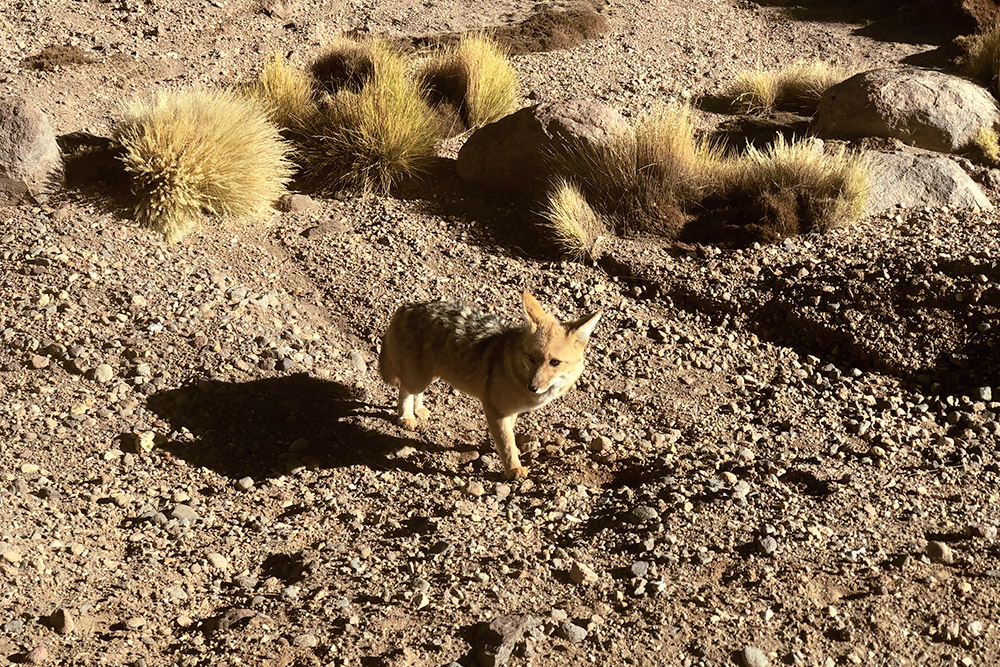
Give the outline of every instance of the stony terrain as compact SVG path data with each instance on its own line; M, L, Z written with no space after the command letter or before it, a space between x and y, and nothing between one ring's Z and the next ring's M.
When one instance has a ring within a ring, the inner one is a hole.
M451 144L432 177L384 198L324 199L258 224L216 219L181 244L169 246L91 198L72 192L0 210L0 663L89 665L816 665L992 665L1000 661L1000 449L1000 382L995 331L1000 325L1000 212L930 209L892 211L832 234L737 250L664 244L653 239L617 240L601 267L552 260L527 224L526 204L463 185L455 178ZM307 62L327 37L350 29L410 36L518 23L535 3L489 1L268 3L268 14L254 0L42 3L10 0L0 16L0 91L28 96L48 114L57 132L105 132L121 101L166 87L245 81L271 49ZM856 69L898 63L936 46L887 40L841 17L726 0L681 3L612 2L601 8L611 27L606 35L574 49L516 57L530 99L594 96L631 115L664 98L712 94L735 68L827 56ZM434 418L415 434L394 425L393 396L375 371L379 338L400 302L441 297L472 303L516 321L525 287L565 318L604 308L584 378L568 397L520 420L532 475L523 483L505 483L476 402L439 386L427 393ZM79 45L93 62L36 70L21 62L49 45ZM982 168L973 175L988 186L1000 180Z

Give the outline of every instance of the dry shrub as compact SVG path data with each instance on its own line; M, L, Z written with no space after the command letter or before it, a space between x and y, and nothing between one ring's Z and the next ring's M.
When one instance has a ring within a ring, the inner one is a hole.
M572 48L586 41L600 36L609 30L609 25L605 17L597 13L591 8L582 7L568 10L544 9L533 14L517 25L500 27L495 30L495 38L510 54L517 55Z
M275 53L268 57L256 81L242 88L241 92L249 97L258 100L268 109L271 120L281 128L286 129L296 126L313 113L315 106L313 99L313 84L308 74L292 66L280 55Z
M433 102L450 104L458 109L467 128L481 127L513 112L517 107L520 98L518 77L505 51L490 37L482 33L473 33L462 37L456 45L446 47L426 61L421 69L419 77L425 86Z
M240 216L258 216L282 195L292 167L286 158L287 147L275 125L268 120L266 108L235 93L222 91L188 90L161 94L152 102L142 102L131 105L115 130L115 139L121 146L121 160L131 180L136 199L134 216L143 225L159 232L170 242L178 241L195 227L202 212Z
M593 210L578 188L565 179L559 179L549 194L546 206L542 213L553 241L560 251L572 259L596 259L597 246L603 238L607 237L610 233L601 216Z
M985 126L978 129L972 140L972 147L978 150L986 161L995 164L1000 163L1000 134L992 127Z
M992 87L995 93L1000 92L1000 22L994 22L991 26L967 39L967 53L964 59L964 66L971 76Z
M814 111L824 91L849 77L849 73L841 67L823 61L797 62L789 67L777 70L765 70L758 68L739 72L723 94L734 109L744 113L762 114L771 112L777 109Z
M604 143L572 145L552 158L554 172L563 175L577 185L592 207L612 221L619 233L650 232L672 237L677 235L688 219L687 211L697 207L701 200L717 186L715 172L722 153L708 141L697 134L691 109L686 105L670 105L651 112L637 123L634 132L623 133Z
M302 177L320 192L335 192L346 189L386 193L400 178L423 172L434 157L436 144L440 137L440 127L418 84L408 76L406 59L383 42L376 41L365 45L372 58L372 70L358 91L344 87L324 100L317 111L295 132Z
M312 63L311 71L316 82L329 93L336 93L342 90L358 92L362 90L373 74L375 66L375 56L373 52L373 43L343 38L339 38L325 48L325 52ZM389 48L380 42L379 49Z
M713 198L712 206L715 210L703 219L717 218L708 225L719 224L720 229L702 228L694 233L703 232L714 240L771 242L794 234L825 232L856 220L864 211L868 193L868 172L865 160L842 149L829 155L809 140L788 143L780 136L775 143L763 151L751 146L745 154L727 163L720 172L724 181L720 187L718 199Z

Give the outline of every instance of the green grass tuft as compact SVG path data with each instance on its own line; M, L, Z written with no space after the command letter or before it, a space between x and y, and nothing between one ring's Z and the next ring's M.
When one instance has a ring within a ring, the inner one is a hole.
M142 225L160 232L169 243L179 240L196 227L202 212L251 217L261 215L284 191L292 170L286 156L288 146L282 139L276 126L269 121L264 107L233 92L189 90L159 94L153 102L133 103L115 129L115 138L122 148L121 159L136 194L135 217Z

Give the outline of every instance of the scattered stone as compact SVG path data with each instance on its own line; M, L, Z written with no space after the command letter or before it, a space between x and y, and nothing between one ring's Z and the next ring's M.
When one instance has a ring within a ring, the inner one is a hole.
M994 127L1000 124L1000 108L991 93L985 88L965 78L939 71L906 66L894 66L860 73L828 89L819 103L813 127L819 136L834 138L880 137L895 138L912 145L936 151L957 152L967 148L981 127Z
M925 552L932 561L947 565L951 565L955 563L956 558L954 552L950 546L946 543L938 541L930 541L926 547Z
M474 653L477 663L483 667L499 667L506 664L510 658L517 644L523 640L525 634L533 630L539 623L538 619L530 615L524 614L511 614L497 617L487 624L481 625L475 636L473 646Z
M590 585L599 581L599 576L590 566L578 561L574 561L571 566L570 573L570 578L573 583L579 585Z
M659 514L655 508L648 506L639 506L634 508L625 514L624 518L626 522L634 524L642 524L659 519Z
M200 518L197 512L193 508L185 504L179 503L174 506L171 512L170 516L176 519L189 521L193 522L198 520Z
M563 620L557 627L556 634L563 639L568 641L573 644L579 643L585 640L587 636L587 631L583 628L575 624L568 620Z
M289 193L282 196L278 202L278 207L280 211L295 213L302 213L316 207L315 201L308 195L296 193Z
M49 620L50 624L55 631L60 634L68 634L73 632L76 627L76 623L70 610L65 608L59 608L49 616Z
M130 629L137 629L143 627L146 623L146 619L137 616L135 617L131 617L125 621L125 626Z
M749 645L744 647L740 655L743 663L744 667L768 667L769 661L767 657L762 650L754 646Z
M758 540L758 548L761 553L768 556L773 556L777 550L778 545L776 539L771 536L764 536Z
M249 476L245 476L236 481L236 487L242 491L247 492L253 489L255 484L253 479Z
M101 384L105 384L111 381L114 376L114 372L111 366L107 364L99 364L93 371L95 380Z
M49 365L50 361L48 357L36 354L32 354L29 359L29 364L30 368L37 370L45 368Z
M229 565L229 561L225 557L218 553L212 552L207 555L207 559L210 565L217 570L224 571L228 569Z
M145 431L135 435L135 452L140 453L147 454L151 452L154 447L155 436L155 432L151 431Z
M414 609L418 610L424 608L429 604L430 600L428 596L422 591L418 591L411 599L411 605Z
M17 97L0 98L0 174L14 181L20 181L31 195L36 196L51 191L61 178L62 168L61 154L48 119L35 105L26 99Z
M311 648L318 646L318 639L311 633L306 633L295 637L292 642L294 646L298 647Z
M631 565L629 569L631 576L638 578L645 578L649 571L650 567L649 563L645 561L637 561Z
M485 493L485 488L481 482L473 480L466 485L464 489L464 494L474 497L482 497Z
M24 660L27 664L41 664L50 658L47 648L43 645L39 645L30 651L25 655Z

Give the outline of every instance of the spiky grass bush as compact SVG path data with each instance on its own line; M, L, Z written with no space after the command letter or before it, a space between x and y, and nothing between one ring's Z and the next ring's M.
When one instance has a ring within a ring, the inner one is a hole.
M825 90L849 77L849 73L841 67L823 61L797 62L786 68L776 70L752 69L739 72L723 93L733 108L744 113L761 114L784 108L814 111Z
M611 220L619 232L642 231L674 236L686 222L688 211L698 206L699 202L716 187L716 170L722 152L697 132L690 106L676 104L659 108L640 119L633 130L616 135L604 143L574 144L552 157L553 170L575 183L593 208Z
M331 93L347 90L358 92L366 85L373 73L375 66L375 55L372 49L384 50L385 45L377 42L357 41L342 36L327 44L322 55L315 59L310 68L314 78L322 88Z
M376 41L366 45L372 58L372 71L359 91L343 88L326 99L315 114L299 128L296 140L298 157L303 177L318 191L334 192L346 189L385 193L401 178L424 172L434 157L440 131L437 119L426 102L419 85L407 75L407 60L383 42Z
M972 140L973 147L979 150L983 157L989 162L995 164L1000 163L1000 134L992 127L985 126L978 129Z
M284 129L292 128L310 116L315 109L312 80L307 73L293 66L280 54L274 53L268 57L256 81L242 88L241 92L249 97L257 100L269 110L269 116L275 124Z
M726 201L745 215L743 222L768 228L773 239L799 233L824 232L853 222L863 213L868 195L868 167L864 159L842 149L834 153L826 153L809 140L788 142L780 136L775 143L763 150L750 146L745 154L727 164L722 192Z
M972 77L993 88L994 93L1000 92L1000 21L997 21L987 28L967 39L966 43L967 52L963 61L965 68Z
M136 199L134 214L141 224L162 234L168 242L176 242L196 227L202 212L252 217L260 215L282 194L291 174L291 165L286 157L287 147L275 125L268 120L266 108L236 93L224 91L188 90L160 94L151 102L133 102L115 129L115 139L121 146L121 160L131 180Z
M542 214L548 227L551 238L561 252L572 259L596 259L597 246L603 238L609 236L610 232L599 214L595 212L579 189L566 179L559 179L548 195L548 200Z
M509 59L507 51L485 33L475 33L462 37L456 45L446 47L426 61L421 68L419 76L434 101L445 101L456 107L468 128L481 127L513 112L517 107L520 97L520 86L517 74Z

